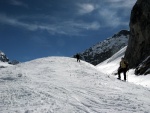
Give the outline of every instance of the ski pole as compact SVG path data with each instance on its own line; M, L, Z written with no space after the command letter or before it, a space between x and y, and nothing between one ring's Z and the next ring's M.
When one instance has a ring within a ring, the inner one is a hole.
M128 80L128 70L126 75L127 77L127 82Z

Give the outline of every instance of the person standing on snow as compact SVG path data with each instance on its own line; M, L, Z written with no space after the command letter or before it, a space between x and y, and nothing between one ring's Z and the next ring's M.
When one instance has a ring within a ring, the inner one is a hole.
M76 54L77 62L80 62L80 55L78 54Z
M128 69L128 62L123 58L121 58L119 70L118 68L118 79L121 80L121 78L120 74L123 73L124 75L124 79L126 82L126 73Z

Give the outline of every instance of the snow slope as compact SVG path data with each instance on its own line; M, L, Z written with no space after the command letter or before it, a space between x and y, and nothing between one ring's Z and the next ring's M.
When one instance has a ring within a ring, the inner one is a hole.
M7 63L9 62L4 62L0 61L0 68L6 68L4 67L13 66Z
M123 48L111 57L108 59L97 65L96 67L102 72L110 75L116 73L119 66L119 63L122 57L123 57L126 50L127 46L126 46Z
M111 57L103 62L96 66L98 69L99 70L104 73L110 75L114 76L115 74L116 72L117 74L117 69L118 69L121 58L122 57L124 56L126 49L126 47L125 47ZM150 81L150 74L145 76L145 75L138 76L134 74L134 71L136 70L132 69L128 71L127 74L128 81L136 84L141 85L145 87L149 87L150 89L150 83L149 85ZM122 77L123 79L123 74Z
M115 78L107 76L97 70L97 68L92 65L82 61L79 63L76 62L76 59L64 57L50 57L46 58L43 58L20 64L2 69L1 68L0 75L0 113L150 113L150 99L149 97L150 93L150 89L117 80Z

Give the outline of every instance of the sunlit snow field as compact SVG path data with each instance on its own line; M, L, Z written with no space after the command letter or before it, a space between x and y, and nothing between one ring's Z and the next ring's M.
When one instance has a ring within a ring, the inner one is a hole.
M72 58L62 57L47 57L16 65L17 66L9 66L6 68L1 68L0 71L0 113L150 113L150 99L149 97L150 93L150 89L132 83L119 81L113 76L108 75L100 72L96 67L90 64L83 61L79 63L76 62L76 59Z
M122 57L124 57L124 52L125 54L126 47L124 47L124 48L120 50L120 51L115 54L110 58L103 62L98 65L97 66L98 69L102 72L111 76L113 76L115 75L116 72L117 74L117 70L119 66L119 63ZM130 69L127 73L127 81L135 84L144 86L145 87L149 87L150 89L150 74L148 75L142 75L138 76L134 74L134 69ZM122 80L123 78L123 74L121 74ZM117 75L114 77L118 77L118 75Z

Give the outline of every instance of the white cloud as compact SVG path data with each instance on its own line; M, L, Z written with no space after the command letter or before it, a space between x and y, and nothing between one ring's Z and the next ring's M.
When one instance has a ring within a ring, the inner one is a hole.
M128 25L128 22L126 22L122 21L122 19L119 15L118 16L116 12L108 9L103 9L99 11L99 15L101 19L102 17L103 23L103 25L106 27L117 27L121 25Z
M125 0L104 0L107 2L118 2L123 1Z
M131 9L131 8L135 3L137 0L107 0L104 2L108 2L106 3L110 6L108 7L115 8L127 8Z
M84 14L91 13L95 8L93 4L85 3L87 4L78 4L79 10L79 14Z
M97 12L99 12L98 16L99 14L99 18L102 24L101 25L101 26L106 27L112 27L127 26L129 25L129 19L131 10L134 5L136 1L137 0L105 0L104 2L103 0L97 9L100 10Z
M32 31L34 31L38 29L49 29L50 30L50 28L48 28L48 26L33 24L32 24L21 22L15 18L12 18L5 15L0 15L0 23L5 24L6 24L14 26L22 27Z
M100 22L95 22L97 21L90 23L86 25L86 28L90 30L97 30L102 26L98 23Z
M138 0L125 0L123 4L121 4L125 6L124 7L132 8L136 2Z
M83 30L97 30L102 26L98 23L100 22L94 21L90 23L87 23L82 21L78 22L72 21L68 21L62 24L67 25L68 25L68 28L74 28L74 29L82 31Z
M19 22L16 18L12 18L5 15L0 15L0 23L5 24L6 24L14 26L18 26L26 28L30 30L34 30L38 28L36 28L37 26L25 23L21 22Z
M66 21L62 21L58 23L48 24L50 23L42 23L34 24L22 22L17 19L18 18L20 17L14 18L12 18L8 16L0 14L0 22L1 24L5 24L10 25L16 27L20 27L31 31L44 30L48 31L50 34L54 34L59 33L57 34L73 35L80 35L80 31L81 32L85 30L98 30L100 28L100 24L97 22L96 21L94 22L88 23L84 22L68 21L70 20Z
M85 3L78 3L81 1L79 1L76 6L76 2L72 2L75 4L75 9L78 8L78 13L75 13L74 7L73 6L71 10L70 8L70 15L65 16L61 15L61 19L56 15L51 15L39 14L35 16L34 14L29 16L25 15L22 18L22 13L20 16L13 18L6 15L1 15L0 13L0 23L2 24L6 24L27 29L31 31L41 30L45 30L49 32L51 34L57 34L55 33L62 34L73 34L71 35L78 34L85 30L97 30L104 27L118 27L119 25L123 25L128 26L129 20L125 19L128 18L130 14L129 9L131 9L134 4L136 0L110 0L98 1L96 0L90 1L90 4L87 0ZM14 5L22 6L26 5L26 4L19 0L8 0ZM119 14L120 9L122 9L122 14ZM28 23L27 21L25 22L20 20L28 20ZM85 14L90 14L88 15L83 15ZM74 20L74 17L78 17L76 18ZM63 13L61 14L65 14L67 13ZM37 21L36 22L36 23L33 22Z
M22 6L27 7L27 4L23 3L22 1L16 0L10 0L10 4L18 6Z

